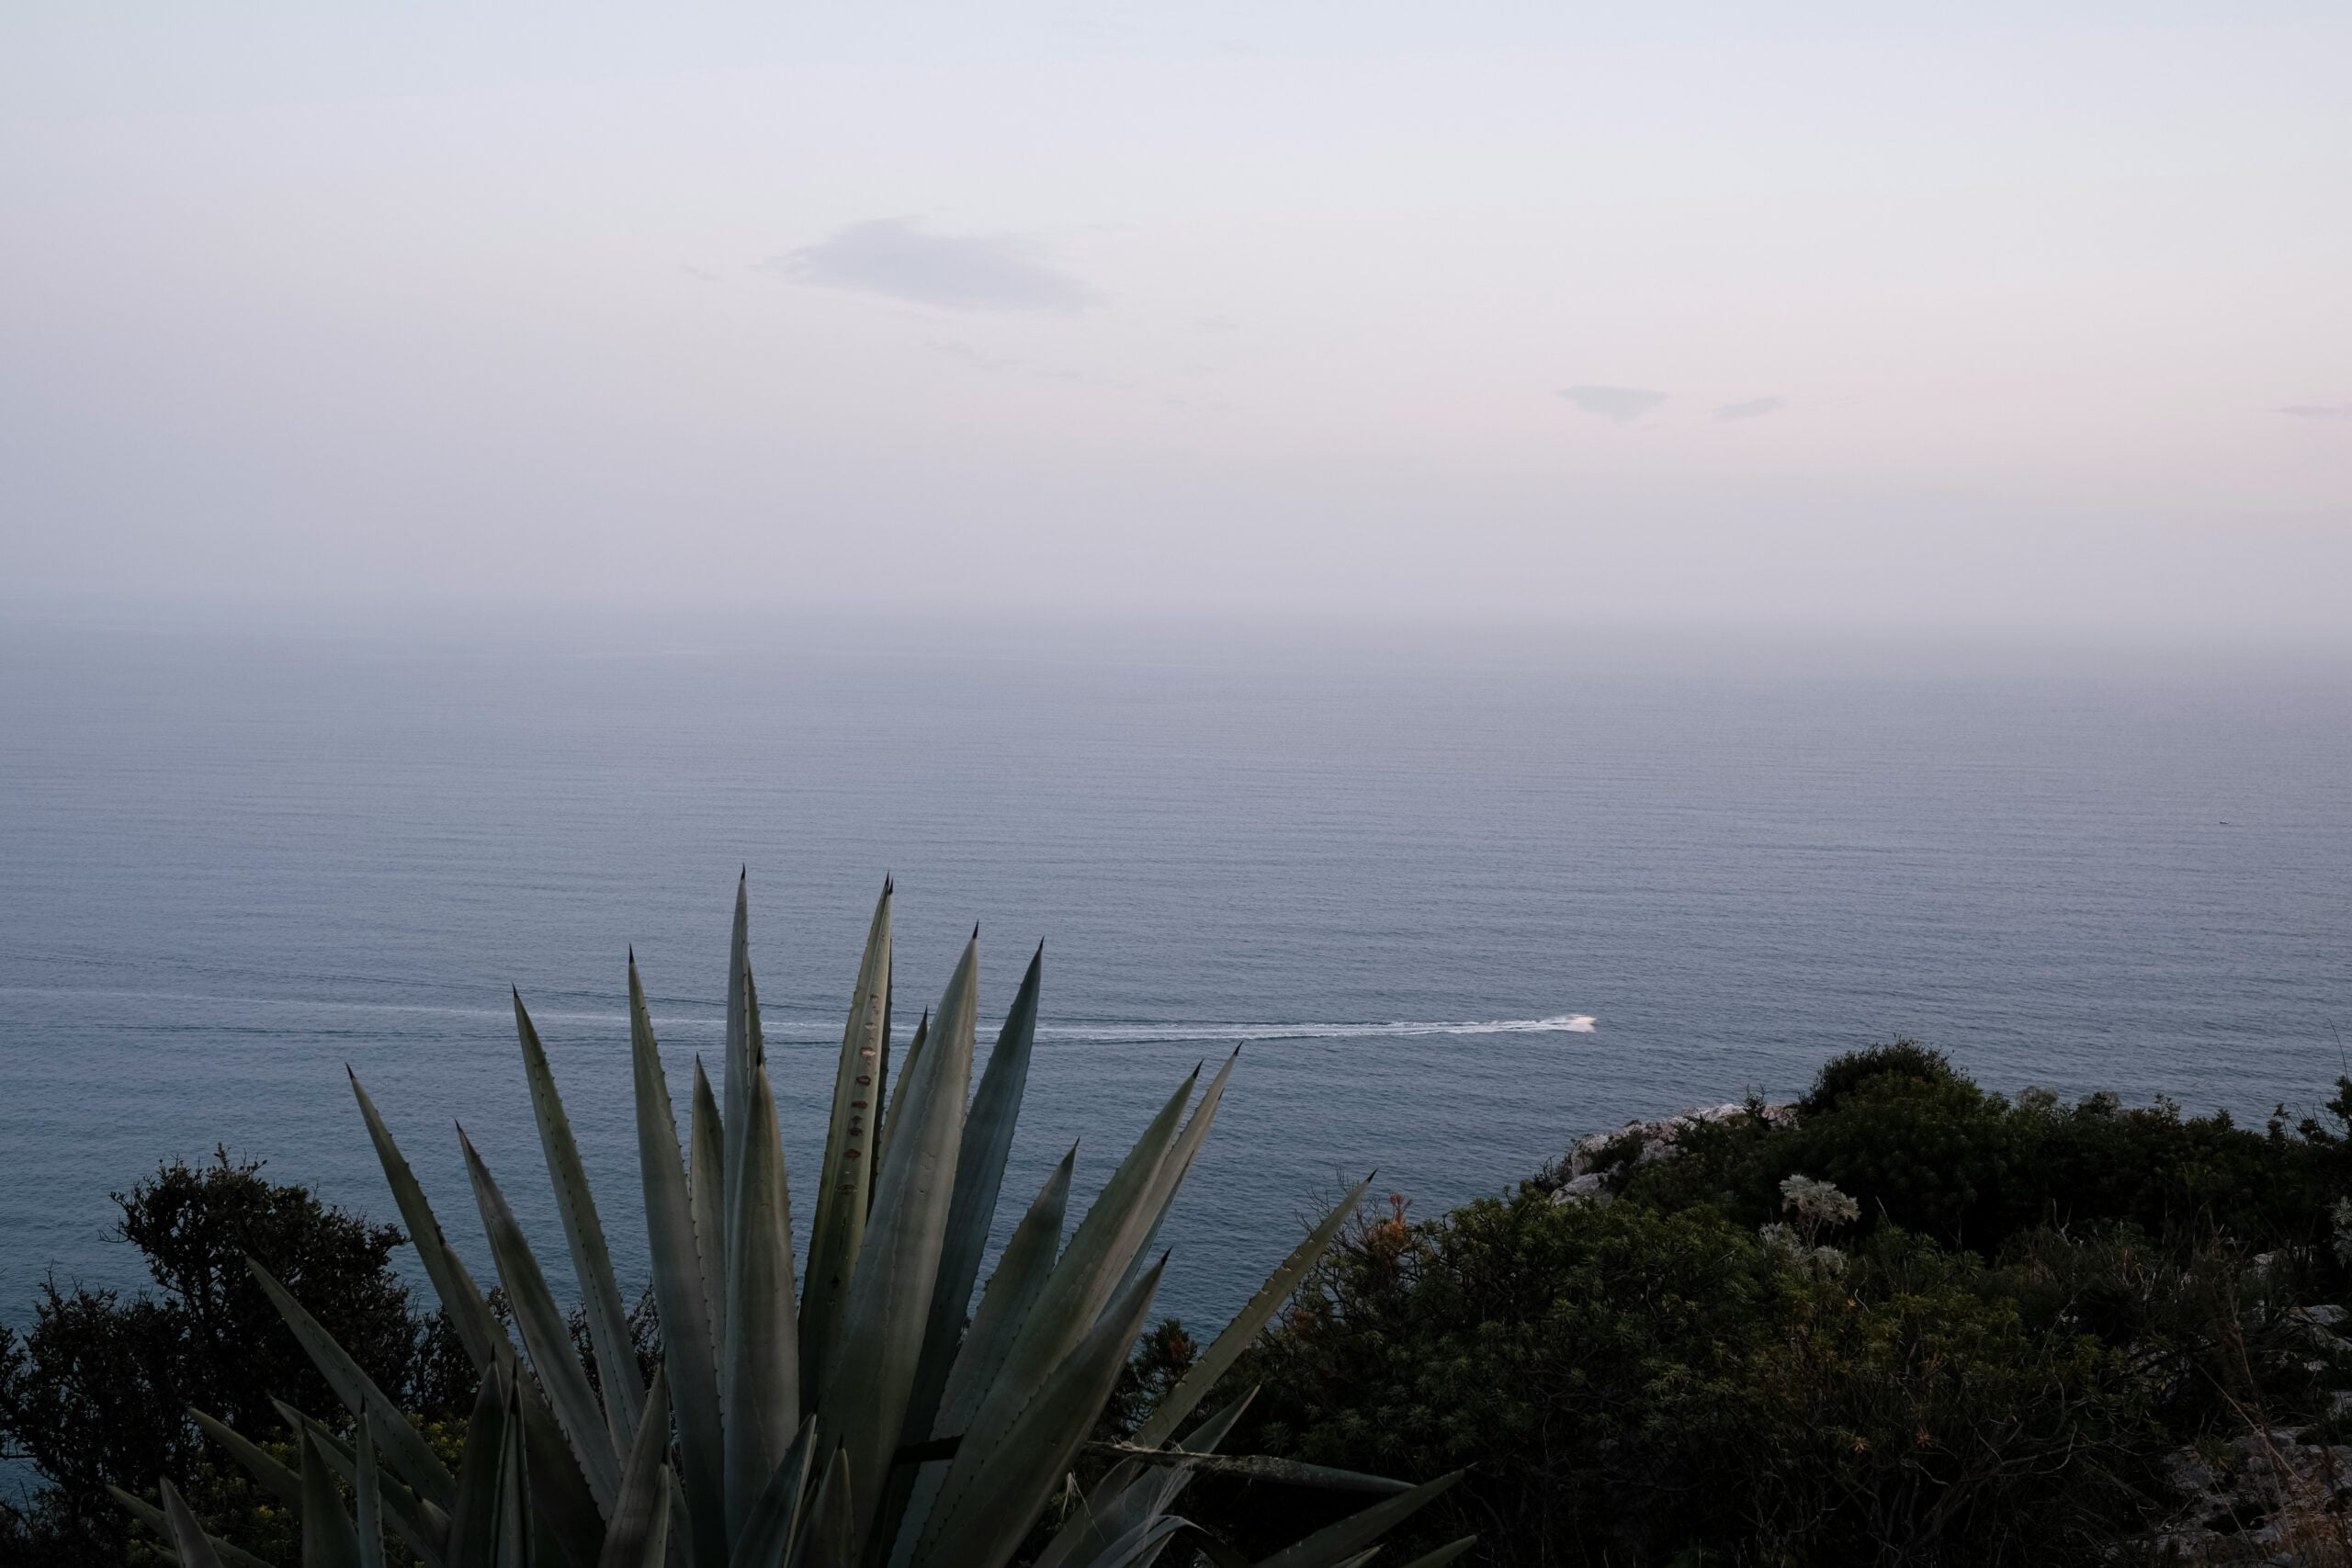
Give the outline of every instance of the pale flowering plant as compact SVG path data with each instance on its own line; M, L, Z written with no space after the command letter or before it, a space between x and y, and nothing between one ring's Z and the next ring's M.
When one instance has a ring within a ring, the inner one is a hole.
M1761 1226L1759 1235L1768 1248L1785 1257L1793 1265L1818 1277L1828 1278L1842 1274L1848 1258L1842 1251L1820 1241L1824 1233L1859 1219L1860 1202L1830 1183L1794 1174L1780 1183L1783 1211L1791 1219Z

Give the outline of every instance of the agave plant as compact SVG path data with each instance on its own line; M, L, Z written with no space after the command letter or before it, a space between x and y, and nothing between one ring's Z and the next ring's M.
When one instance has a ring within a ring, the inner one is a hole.
M1385 1532L1457 1479L1419 1484L1219 1450L1251 1397L1246 1392L1193 1423L1213 1387L1313 1266L1363 1195L1359 1186L1320 1222L1126 1442L1101 1446L1093 1485L1077 1494L1074 1465L1141 1329L1163 1267L1154 1239L1216 1117L1234 1059L1200 1089L1197 1066L1146 1128L1071 1235L1062 1234L1076 1149L1058 1161L1018 1223L976 1303L973 1299L1029 1074L1043 953L1031 961L975 1089L978 931L889 1083L892 889L887 881L871 923L838 1059L803 1278L796 1279L792 1213L740 882L733 922L720 1100L697 1058L684 1144L632 953L628 976L637 1136L662 1357L650 1386L641 1379L599 1213L547 1057L518 993L514 1011L536 1122L566 1240L595 1375L575 1354L563 1311L486 1162L458 1133L513 1335L458 1258L374 1103L353 1076L359 1111L425 1272L481 1381L455 1473L363 1370L267 1271L248 1264L346 1409L335 1424L281 1405L299 1461L291 1466L199 1411L201 1427L301 1521L303 1568L379 1568L389 1533L428 1568L998 1568L1036 1540L1057 1495L1064 1506L1035 1568L1149 1568L1172 1548L1224 1568L1247 1560L1173 1506L1203 1471L1376 1495L1381 1499L1267 1558L1262 1568L1362 1568ZM157 1506L119 1492L121 1503L173 1540L187 1568L248 1568L259 1560L207 1535L167 1480ZM1438 1568L1476 1539L1455 1541L1409 1566Z

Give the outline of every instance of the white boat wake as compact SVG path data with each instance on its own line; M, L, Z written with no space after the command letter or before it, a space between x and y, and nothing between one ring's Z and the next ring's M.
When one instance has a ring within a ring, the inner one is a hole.
M1235 1042L1382 1037L1385 1038L1523 1034L1589 1033L1596 1030L1594 1015L1563 1014L1544 1018L1473 1021L1302 1022L1101 1024L1040 1025L1040 1036L1136 1043Z

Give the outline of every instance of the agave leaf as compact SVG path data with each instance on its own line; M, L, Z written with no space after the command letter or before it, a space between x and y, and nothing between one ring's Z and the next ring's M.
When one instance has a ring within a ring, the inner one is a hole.
M534 1534L530 1489L526 1482L528 1471L523 1444L510 1441L504 1445L500 1477L496 1568L527 1568ZM505 1428L510 1434L521 1431L519 1387L509 1391Z
M919 1441L932 1434L932 1421L956 1355L997 1205L1027 1079L1035 1037L1042 969L1042 942L1024 976L967 1115L956 1167L956 1179L925 1338L923 1360L909 1426L909 1440Z
M519 1387L494 1369L478 1395L460 1466L460 1493L449 1536L448 1568L528 1568L534 1513ZM585 1559L572 1558L580 1568L587 1568L596 1561L593 1551Z
M378 1488L382 1515L410 1549L428 1563L439 1563L446 1550L449 1522L447 1513L395 1483L386 1486L379 1475ZM358 1487L357 1450L318 1421L279 1400L271 1400L285 1426L298 1435L305 1433L321 1459L342 1479ZM401 1413L371 1406L368 1419L356 1425L360 1431L372 1433L388 1421L405 1422ZM299 1476L293 1506L300 1508Z
M1449 1543L1413 1560L1403 1568L1443 1568L1474 1548L1479 1538L1474 1534Z
M820 1408L846 1454L848 1495L856 1500L852 1541L863 1542L883 1495L884 1481L899 1440L918 1366L946 1227L976 1033L977 933L966 949L943 995L935 1031L921 1059L901 1080L901 1120L886 1156Z
M166 1477L159 1480L163 1513L167 1524L168 1533L175 1543L183 1568L220 1568L220 1562L209 1540L177 1491Z
M160 1537L174 1544L175 1558L186 1568L194 1561L179 1551L176 1537L163 1509L110 1483L107 1489L119 1506ZM220 1539L206 1536L203 1543L209 1548L220 1568L274 1568L265 1561Z
M778 1568L794 1534L816 1444L816 1417L804 1420L785 1457L766 1481L736 1541L729 1568Z
M389 1410L398 1408L323 1328L265 1268L248 1255L246 1267L278 1310L331 1388L356 1417L364 1418L370 1404ZM458 1484L414 1428L404 1422L385 1424L386 1461L418 1494L446 1506L455 1499Z
M1161 1516L1136 1523L1090 1561L1087 1568L1135 1568L1155 1561L1169 1541L1178 1534L1193 1527L1183 1518Z
M933 1435L935 1416L964 1337L968 1307L1001 1190L1002 1179L1027 1079L1035 1035L1042 970L1042 942L1024 976L966 1117L935 1287L900 1443L920 1444ZM918 1472L899 1466L889 1476L877 1518L885 1539L894 1539Z
M887 1159L889 1145L909 1083L915 1075L929 1042L931 1013L927 1009L920 1017L911 1035L905 1064L900 1068L897 1083L890 1089L888 1108L876 1142L875 1179L878 1186L881 1165Z
M1129 1276L1141 1268L1214 1122L1227 1085L1238 1061L1239 1052L1238 1045L1210 1083L1159 1169L1155 1173L1144 1207L1152 1218L1138 1241L1127 1269Z
M576 1568L593 1568L603 1532L602 1516L568 1440L537 1387L524 1375L521 1359L511 1342L492 1318L486 1371L494 1366L518 1389L524 1461L538 1505L536 1517L550 1532L565 1561ZM413 1462L415 1434L389 1401L372 1408L371 1425L385 1444L384 1452L395 1474L420 1491L419 1517L427 1523L444 1516L443 1505L454 1505L456 1483L435 1458L423 1481L406 1468ZM447 1244L439 1249L455 1280L478 1304L483 1299Z
M713 1344L693 1214L671 1099L645 1004L641 983L633 958L628 968L637 1125L652 1273L677 1428L682 1483L692 1536L687 1560L699 1564L724 1562L727 1554L723 1440Z
M356 1426L356 1472L353 1480L359 1568L385 1568L382 1517L385 1512L381 1479L369 1422L364 1419Z
M1012 1359L1015 1365L1034 1358L1050 1365L1085 1331L1123 1281L1133 1276L1129 1267L1157 1218L1158 1177L1169 1159L1182 1113L1200 1077L1197 1066L1165 1103L1091 1205L1065 1249ZM1043 1358L1031 1355L1040 1345L1047 1348Z
M967 1438L953 1463L943 1503L913 1560L940 1568L1001 1568L1019 1547L1113 1390L1140 1331L1165 1262L1164 1258L1123 1289L1075 1348L1043 1382L1001 1441L981 1445Z
M880 1168L889 1093L892 1086L890 1068L891 1021L895 997L895 966L886 966L881 1027L878 1032L878 1055L872 1089L871 1114L867 1138L866 1213L869 1219L875 1186ZM804 1380L804 1387L815 1388L815 1380Z
M459 1139L492 1252L531 1361L532 1370L574 1452L601 1512L608 1517L618 1489L618 1461L596 1396L573 1352L568 1325L502 1192L479 1154L460 1127Z
M487 1371L499 1348L509 1345L480 1291L448 1245L427 1200L371 1100L356 1077L347 1068L347 1077L410 1237L451 1325L479 1372Z
M1185 1468L1149 1468L1127 1459L1117 1465L1099 1482L1033 1564L1033 1568L1063 1568L1076 1561L1092 1566L1098 1554L1114 1540L1163 1515L1194 1473ZM1208 1416L1179 1450L1198 1455L1213 1454L1253 1400L1257 1391L1253 1390Z
M758 1088L765 1079L766 1062L755 981L746 958L741 975L741 996L750 1062L743 1098L729 1100L727 1120L725 1190L729 1205L725 1215L727 1249L721 1278L726 1284L714 1317L714 1342L720 1349L722 1380L725 1374L726 1316L732 1309L736 1272L741 1266L741 1244L734 1228L750 1173L746 1161L761 1119L755 1103L764 1098L768 1120L774 1121L773 1092ZM789 1258L789 1191L784 1193L783 1219ZM776 1154L778 1179L782 1179L783 1164L779 1140ZM727 1391L722 1381L722 1411Z
M990 1452L1001 1444L1035 1393L1096 1322L1106 1301L1118 1287L1150 1216L1144 1209L1151 1180L1166 1158L1199 1071L1197 1067L1168 1101L1112 1176L1057 1261L991 1380L967 1395L975 1398L969 1421L963 1423L967 1449ZM975 1473L968 1465L951 1468L925 1530L937 1527L941 1509L955 1511L964 1505L958 1491ZM951 1410L944 1417L953 1426L958 1412Z
M1458 1470L1389 1498L1340 1520L1261 1561L1258 1568L1336 1568L1459 1481L1464 1472Z
M715 1348L726 1343L726 1213L727 1190L724 1176L724 1124L699 1053L695 1057L689 1124L688 1184L703 1290L709 1307L711 1337Z
M301 1568L359 1568L359 1541L352 1522L345 1513L332 1474L303 1430L297 1433L302 1490L300 1511Z
M494 1367L483 1377L469 1420L458 1470L458 1489L446 1554L449 1568L492 1568L497 1557L497 1541L503 1508L502 1487L508 1471L509 1450L516 1446L517 1435L510 1428L507 1379L501 1369Z
M571 1568L593 1568L600 1553L605 1522L568 1442L536 1386L518 1374L514 1395L521 1438L518 1463L527 1486L528 1517L532 1529L544 1532Z
M723 1066L725 1199L721 1214L731 1215L735 1210L735 1191L742 1167L744 1141L748 1132L747 1104L752 1070L762 1054L754 1000L749 983L748 932L748 870L740 875L730 941ZM733 1237L727 1238L727 1250L731 1253ZM714 1337L723 1337L715 1324Z
M853 1274L867 1215L887 1057L888 1005L891 960L891 882L887 878L872 919L852 998L836 1072L825 1151L820 1171L800 1324L803 1383L813 1392Z
M723 1399L729 1538L739 1535L763 1484L780 1463L799 1422L800 1400L789 1199L780 1133L767 1067L762 1060L753 1065L747 1098L742 1179L735 1185L736 1211L730 1218Z
M1009 1239L964 1338L930 1436L957 1436L1053 1270L1078 1147L1074 1144L1046 1181ZM910 1552L923 1521L928 1518L948 1468L944 1461L894 1468L880 1525L897 1542L894 1563Z
M933 1436L963 1427L998 1370L1055 1269L1078 1145L1074 1143L1043 1186L1013 1232L982 1295L951 1375Z
M300 1506L301 1483L298 1473L213 1416L190 1406L187 1413L206 1435L220 1444L278 1502L290 1507Z
M1170 1446L1175 1450L1196 1454L1214 1454L1257 1396L1260 1389L1253 1387L1207 1417L1186 1438Z
M1127 1442L1090 1442L1085 1446L1093 1451L1118 1455L1142 1464L1192 1470L1206 1473L1322 1488L1391 1495L1411 1490L1411 1483L1370 1473L1327 1467L1263 1455L1222 1455L1141 1446Z
M1336 1205L1263 1283L1207 1350L1165 1396L1134 1435L1134 1442L1146 1448L1163 1445L1301 1284L1361 1202L1374 1178L1369 1176Z
M836 1448L809 1509L808 1527L801 1537L790 1561L793 1568L855 1568L855 1517L852 1468L846 1449Z
M643 1391L608 1247L577 1145L544 1048L517 993L513 997L515 1020L536 1122L571 1259L602 1390L610 1447L617 1454L637 1427Z
M639 1568L658 1561L666 1538L670 1508L667 1460L670 1432L666 1376L658 1367L633 1438L616 1506L598 1562L598 1568Z
M666 1465L657 1472L657 1495L652 1526L647 1537L643 1555L634 1568L662 1568L668 1559L668 1546L675 1496L673 1474Z

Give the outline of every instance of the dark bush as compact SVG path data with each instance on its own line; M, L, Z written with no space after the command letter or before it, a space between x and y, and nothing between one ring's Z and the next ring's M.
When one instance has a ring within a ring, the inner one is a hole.
M2044 1091L2028 1090L2013 1099L1983 1091L1936 1052L1900 1043L1832 1058L1792 1119L1774 1122L1761 1112L1691 1128L1679 1137L1676 1157L1622 1168L1615 1190L1668 1212L1703 1201L1747 1225L1767 1223L1778 1214L1781 1180L1800 1174L1833 1182L1861 1203L1863 1228L1887 1222L1993 1258L2011 1237L2040 1227L2126 1224L2162 1244L2188 1247L2218 1234L2256 1251L2326 1249L2329 1204L2352 1188L2352 1150L2343 1136L2352 1107L2352 1079L2340 1086L2324 1116L2290 1125L2283 1111L2258 1130L2239 1125L2225 1111L2192 1117L2167 1100L2128 1110L2106 1093L2067 1103Z
M1272 1452L1391 1474L1470 1471L1416 1540L1476 1529L1497 1564L1915 1564L2111 1562L2171 1507L2165 1455L2283 1424L2352 1436L2333 1392L2352 1382L2352 1349L2314 1332L2300 1303L2341 1301L2348 1287L2330 1207L2352 1189L2352 1082L2342 1083L2324 1117L2251 1128L2166 1103L2126 1110L2110 1095L1987 1094L1934 1051L1900 1043L1833 1060L1803 1103L1683 1127L1668 1157L1637 1160L1639 1138L1596 1162L1606 1190L1583 1201L1555 1201L1569 1168L1429 1224L1411 1224L1400 1202L1361 1222L1250 1359L1263 1388L1250 1437ZM1805 1240L1784 1229L1784 1181L1832 1182L1860 1211Z
M1502 1564L2003 1562L2088 1561L2144 1507L2122 1461L2154 1442L2151 1391L2122 1352L2091 1336L2037 1327L1979 1261L1887 1227L1844 1277L1811 1275L1708 1208L1665 1214L1641 1204L1561 1204L1531 1185L1513 1199L1480 1200L1431 1224L1372 1221L1347 1238L1280 1327L1252 1350L1244 1376L1262 1383L1254 1441L1314 1462L1411 1476L1468 1467L1471 1478L1417 1527L1414 1541L1479 1530L1487 1560Z
M2154 1517L2146 1461L2165 1441L2153 1418L2153 1385L2135 1371L2130 1352L2062 1327L2031 1325L1970 1255L1919 1246L1890 1229L1874 1237L1876 1257L1859 1258L1845 1286L1823 1285L1797 1298L1792 1319L1749 1371L1758 1392L1758 1417L1741 1464L1750 1517L1746 1535L1714 1543L1729 1558L1792 1564L2057 1563L2107 1562L2117 1541Z
M1959 1077L1946 1054L1906 1039L1838 1055L1824 1065L1810 1090L1797 1102L1800 1110L1809 1114L1828 1111L1849 1092L1872 1080L1889 1077L1927 1084L1944 1082Z
M1481 1200L1432 1224L1411 1225L1396 1213L1360 1227L1341 1244L1278 1329L1253 1349L1239 1380L1261 1383L1254 1441L1275 1452L1373 1472L1425 1476L1468 1465L1475 1475L1397 1543L1398 1553L1477 1529L1498 1562L1654 1561L1685 1540L1735 1535L1740 1500L1721 1482L1750 1424L1750 1396L1738 1369L1763 1350L1778 1314L1772 1299L1796 1287L1748 1235L1705 1211L1668 1216L1625 1203L1604 1210L1555 1202L1532 1187L1514 1199Z
M237 1161L220 1150L207 1166L173 1162L115 1200L123 1213L117 1235L141 1252L159 1292L133 1294L45 1283L28 1333L0 1332L0 1442L35 1467L45 1485L0 1529L0 1558L60 1564L122 1562L129 1522L105 1489L110 1483L151 1495L159 1473L194 1474L210 1457L185 1409L192 1404L254 1433L278 1427L271 1397L324 1415L338 1404L243 1266L248 1252L287 1283L382 1384L421 1412L439 1409L461 1382L469 1402L473 1374L455 1375L389 1261L402 1235L324 1204L303 1187L267 1179L260 1161Z
M1833 1183L1860 1201L1867 1222L1888 1222L1953 1245L1994 1246L2034 1208L2028 1192L2037 1129L2000 1098L1986 1095L1958 1075L1926 1077L1882 1072L1859 1079L1818 1111L1808 1111L1776 1137L1765 1168L1773 1181L1798 1173Z

